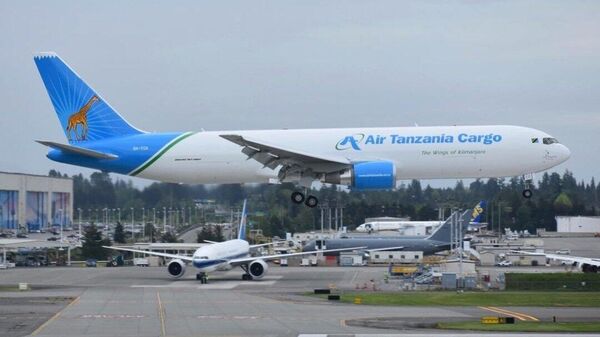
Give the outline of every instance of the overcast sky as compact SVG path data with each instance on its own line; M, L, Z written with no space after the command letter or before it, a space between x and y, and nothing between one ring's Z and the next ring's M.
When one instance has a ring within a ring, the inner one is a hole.
M580 180L600 177L600 1L342 1L164 1L160 2L86 1L0 1L0 113L0 170L45 174L51 167L70 174L93 171L52 162L44 156L48 150L33 139L66 141L31 56L37 51L55 51L132 124L147 131L167 131L244 129L471 124L514 124L538 128L556 137L573 151L570 160L554 169L560 173L569 168Z

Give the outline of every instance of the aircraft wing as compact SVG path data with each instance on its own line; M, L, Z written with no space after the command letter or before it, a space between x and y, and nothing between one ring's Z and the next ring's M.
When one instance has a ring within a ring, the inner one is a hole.
M550 260L563 261L571 264L575 263L580 264L586 264L598 267L600 267L600 259L594 258L583 257L554 254L538 253L526 252L515 250L512 252L523 254L523 255L544 256Z
M366 248L365 246L361 247L356 247L336 249L326 250L321 250L306 252L293 253L273 255L263 256L249 257L234 259L230 260L229 263L234 266L241 265L254 261L259 259L267 261L277 259L294 256L310 255L320 253L336 252L345 251L358 250Z
M101 152L80 147L76 146L58 143L50 141L46 141L36 140L36 142L49 147L66 152L80 155L98 159L104 159L113 160L118 158L118 156L112 154Z
M373 249L366 249L366 251L371 252L385 251L392 250L400 250L404 249L404 246L397 246L395 247L389 247Z
M272 245L275 243L270 242L272 243L268 243L260 244L250 245L251 250L252 249L266 246Z
M289 148L285 148L262 141L252 139L234 134L224 134L219 137L221 137L234 143L242 147L242 152L250 159L256 160L270 169L275 169L280 165L287 166L291 166L295 165L319 173L326 173L333 172L345 169L352 163L344 157L316 155Z
M192 262L193 258L189 256L183 255L170 254L164 253L139 250L127 248L108 246L102 246L103 248L121 251L125 251L143 254L163 257L175 259L179 259L185 261Z

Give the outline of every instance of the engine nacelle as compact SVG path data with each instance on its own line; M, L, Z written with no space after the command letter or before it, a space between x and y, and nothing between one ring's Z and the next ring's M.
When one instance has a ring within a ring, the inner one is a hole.
M580 266L580 269L585 273L596 273L600 272L600 268L597 266L586 263L582 263Z
M174 278L179 278L183 276L185 272L186 268L186 264L182 261L178 259L173 259L175 260L170 261L167 266L168 273Z
M264 260L258 259L250 263L248 267L248 271L251 276L255 279L261 279L266 273L268 269L268 265Z
M360 190L375 189L394 189L396 182L396 174L394 162L384 161L374 161L372 162L365 162L353 164L352 168L349 170L330 174L326 174L322 181L328 183L346 185Z

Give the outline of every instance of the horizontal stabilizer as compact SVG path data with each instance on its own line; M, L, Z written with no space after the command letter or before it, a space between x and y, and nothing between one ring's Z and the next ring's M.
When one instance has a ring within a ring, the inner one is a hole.
M48 141L44 141L36 140L36 142L49 147L66 152L98 159L104 159L113 160L118 158L118 156L111 154L96 151L84 148L71 145L64 144Z

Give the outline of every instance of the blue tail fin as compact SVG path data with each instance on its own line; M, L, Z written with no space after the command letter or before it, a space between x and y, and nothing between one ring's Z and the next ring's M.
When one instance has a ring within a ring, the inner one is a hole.
M482 213L483 215L486 205L486 201L482 199L474 208L472 214L472 218L471 222L476 223L480 223L482 218Z
M120 116L107 102L90 87L56 54L51 52L35 55L34 60L65 133L70 143L97 140L119 136L143 133L131 125Z
M245 198L243 205L242 213L241 214L239 228L238 239L243 240L247 239L246 238L246 225L247 217L246 208L246 204L247 200Z

